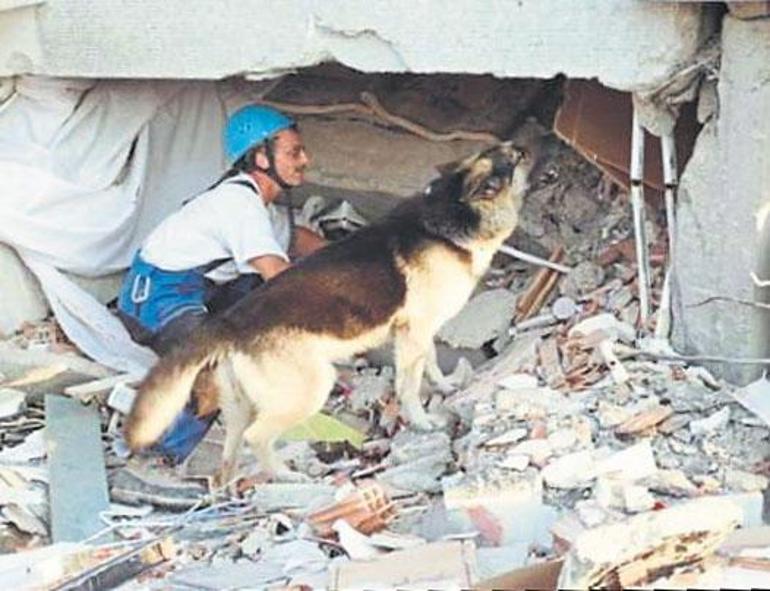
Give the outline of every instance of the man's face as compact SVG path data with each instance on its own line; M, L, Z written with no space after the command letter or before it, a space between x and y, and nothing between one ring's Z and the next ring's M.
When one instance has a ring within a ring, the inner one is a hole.
M307 167L309 165L310 159L300 135L297 131L289 129L279 132L276 136L273 144L274 150L274 161L276 170L281 179L291 186L300 186L304 181L304 174Z

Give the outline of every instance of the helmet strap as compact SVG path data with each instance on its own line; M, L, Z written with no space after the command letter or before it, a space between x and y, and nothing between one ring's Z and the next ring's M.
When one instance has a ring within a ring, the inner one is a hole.
M285 181L279 174L275 165L275 159L272 139L268 139L265 143L265 153L268 160L268 168L257 167L260 171L264 173L272 179L284 190L289 190L292 186Z

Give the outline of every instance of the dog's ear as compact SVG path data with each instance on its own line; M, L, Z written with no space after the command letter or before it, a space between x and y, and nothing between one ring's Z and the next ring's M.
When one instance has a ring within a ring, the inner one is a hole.
M450 174L455 172L460 166L464 159L459 159L448 162L440 164L435 165L435 170L442 176Z

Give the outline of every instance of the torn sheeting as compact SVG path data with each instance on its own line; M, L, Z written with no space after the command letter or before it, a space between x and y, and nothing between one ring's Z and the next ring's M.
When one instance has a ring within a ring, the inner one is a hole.
M0 208L0 241L12 246L38 278L64 332L81 350L101 363L121 371L139 372L154 361L154 353L133 343L120 322L108 310L59 271L67 271L93 277L125 269L144 238L155 225L188 198L211 184L224 168L220 137L225 118L226 89L211 82L99 81L23 77L17 81L15 93L0 106L0 186L4 187Z

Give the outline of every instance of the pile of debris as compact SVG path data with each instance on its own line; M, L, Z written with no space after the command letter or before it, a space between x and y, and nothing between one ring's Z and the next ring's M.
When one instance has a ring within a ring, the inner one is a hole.
M0 545L0 577L11 587L124 588L375 588L659 586L765 586L770 560L770 532L761 524L770 470L770 382L762 380L738 391L674 354L663 338L640 337L638 299L629 207L622 194L565 150L557 149L525 209L515 244L550 260L539 270L501 253L478 294L440 334L445 365L461 358L450 378L456 390L447 396L426 391L429 411L447 415L446 430L418 433L400 421L391 365L361 358L344 367L323 414L289 435L280 452L293 467L311 477L307 483L271 483L249 476L255 460L245 448L235 491L213 486L224 436L217 424L182 466L171 468L153 458L130 458L119 432L139 376L116 375L74 353L51 322L31 327L0 345ZM654 302L660 297L666 237L652 218Z

